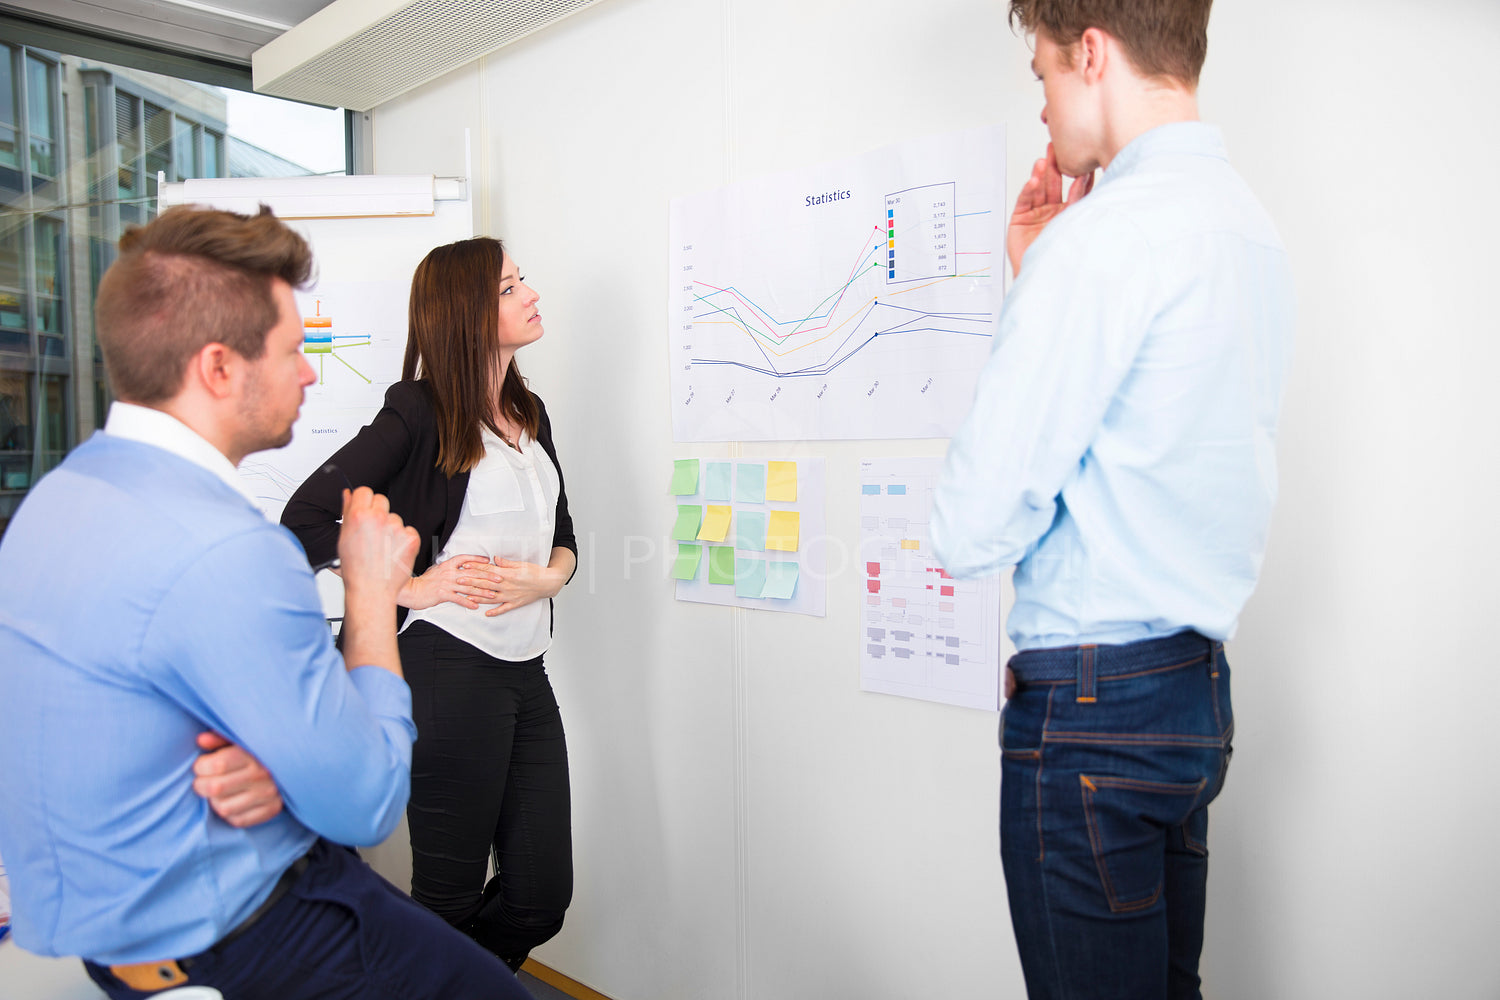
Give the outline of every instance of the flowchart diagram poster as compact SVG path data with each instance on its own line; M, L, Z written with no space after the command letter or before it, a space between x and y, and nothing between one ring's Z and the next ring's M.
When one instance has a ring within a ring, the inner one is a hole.
M865 690L994 711L1000 705L1001 578L954 580L940 567L931 548L930 531L932 499L943 461L937 458L862 460L860 483L862 598L860 637L861 687Z
M1005 138L1003 125L907 141L848 160L739 183L717 191L675 200L671 204L669 321L673 430L677 441L796 440L949 437L971 405L977 372L987 356L1003 290Z

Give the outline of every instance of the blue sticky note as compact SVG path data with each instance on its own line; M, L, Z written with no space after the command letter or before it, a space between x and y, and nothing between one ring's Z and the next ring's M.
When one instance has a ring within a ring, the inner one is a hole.
M735 569L735 592L737 597L748 598L761 598L765 586L767 564L764 560L752 558L737 558Z
M704 467L704 487L705 499L710 502L717 502L728 503L731 499L731 462L705 462Z
M766 578L763 597L783 600L793 598L799 573L799 564L793 561L781 561L767 563Z
M881 495L881 487L877 484L863 484L861 490L862 495Z
M752 511L741 509L736 519L736 529L735 548L752 551L765 551L767 516L765 511Z
M765 503L766 466L762 463L752 464L740 463L736 466L735 501L742 503Z

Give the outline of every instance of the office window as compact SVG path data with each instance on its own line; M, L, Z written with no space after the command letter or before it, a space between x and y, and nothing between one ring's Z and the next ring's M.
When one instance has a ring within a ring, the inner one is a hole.
M2 219L0 223L0 352L26 352L30 345L26 315L25 275L23 269L23 230L12 225L13 219Z
M204 129L203 134L203 160L202 173L197 176L208 177L218 177L223 175L223 155L222 151L223 143L223 137L217 133Z
M54 88L56 72L55 66L29 54L26 59L27 76L28 129L30 136L30 168L33 175L49 178L56 176L57 168Z
M276 128L277 109L303 107L250 95L271 125L250 142L236 130L229 92L213 87L0 41L0 534L30 487L105 420L111 396L93 325L93 297L124 229L155 216L159 171L170 181L223 176L285 176L331 170L321 146L343 147L342 113L325 113L327 136L282 147L285 136L303 135L304 121Z
M16 104L18 89L15 85L13 61L13 51L9 46L0 47L0 164L12 168L19 167L17 152L17 128L19 117Z

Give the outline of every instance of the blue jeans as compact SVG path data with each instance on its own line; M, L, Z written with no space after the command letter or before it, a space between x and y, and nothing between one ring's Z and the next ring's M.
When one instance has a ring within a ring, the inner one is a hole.
M1222 645L1191 631L1163 638L1116 646L1084 646L1021 652L1009 662L1017 687L1002 713L1001 851L1013 925L1030 1000L1198 1000L1207 871L1207 806L1221 790L1230 757L1233 728L1228 667Z

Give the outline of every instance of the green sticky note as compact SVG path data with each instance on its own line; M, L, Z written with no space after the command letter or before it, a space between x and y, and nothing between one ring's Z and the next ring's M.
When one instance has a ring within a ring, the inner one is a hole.
M706 501L728 503L731 499L731 462L707 462L704 466L704 492Z
M765 551L767 516L765 511L750 511L742 509L737 514L735 548L751 551Z
M680 580L692 580L696 578L701 557L701 545L680 543L673 570L674 578Z
M702 516L702 507L697 505L679 505L677 520L672 534L673 539L680 541L696 541L698 531Z
M766 468L764 464L751 464L739 463L736 467L736 477L734 498L737 503L765 503Z
M761 598L766 579L766 562L760 559L750 558L737 558L735 570L735 596L746 598Z
M736 578L735 571L736 559L733 546L714 546L709 548L710 555L709 572L709 584L733 584Z
M791 598L794 594L799 573L799 565L795 562L768 562L766 572L766 579L763 593L763 597L783 600Z
M672 479L670 492L674 495L692 495L698 493L699 459L684 459L674 461L674 471Z

